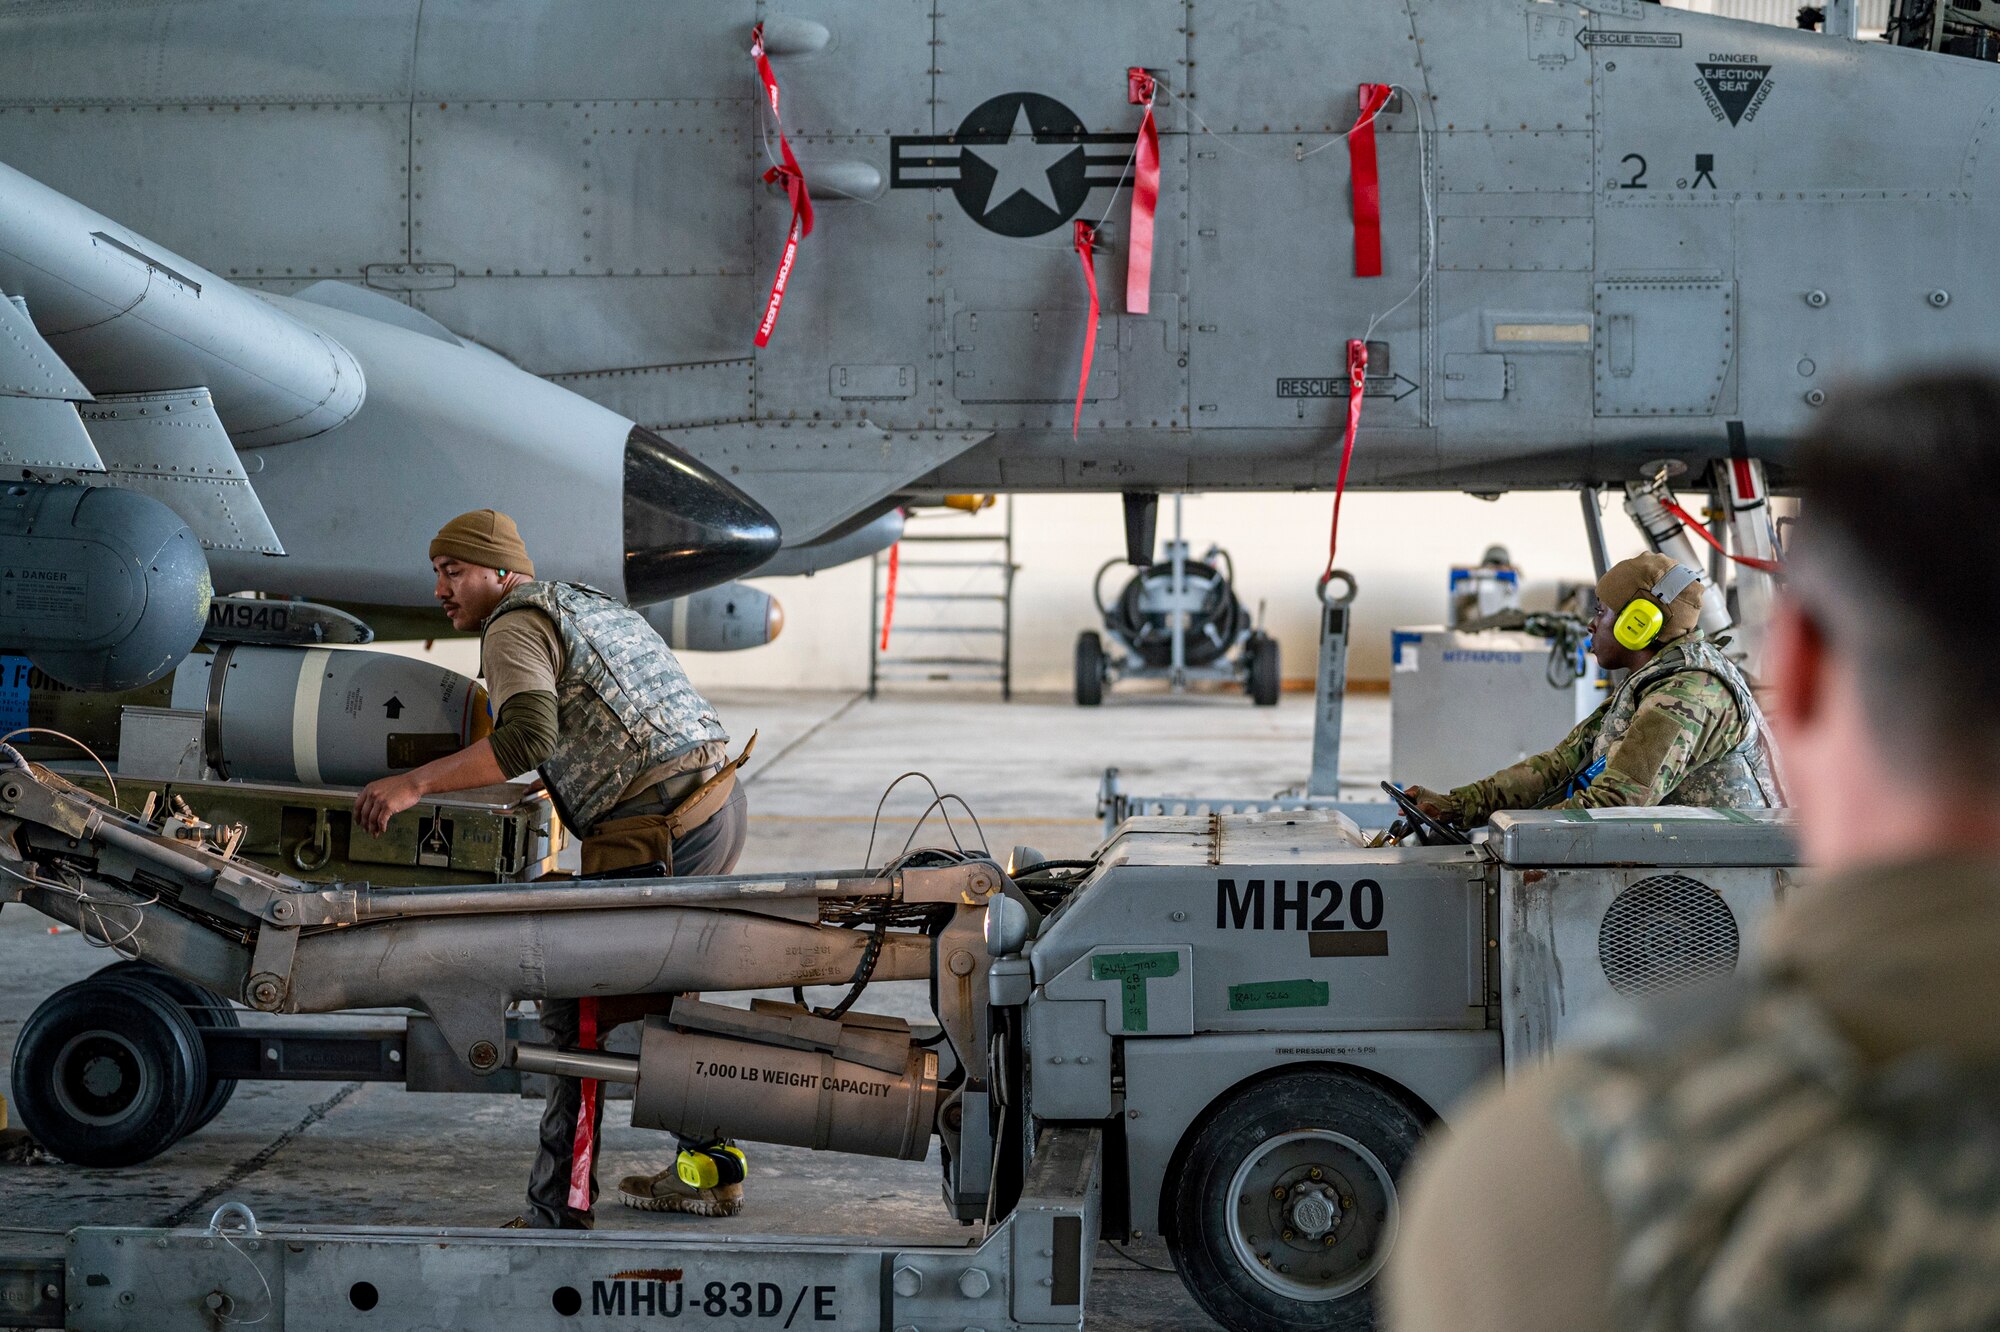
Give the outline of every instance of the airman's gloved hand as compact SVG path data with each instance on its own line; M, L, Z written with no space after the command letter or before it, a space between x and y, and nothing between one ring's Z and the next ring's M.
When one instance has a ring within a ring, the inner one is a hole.
M1438 793L1416 785L1404 787L1405 794L1411 797L1424 812L1442 823L1456 826L1463 822L1461 813L1456 803L1450 795Z

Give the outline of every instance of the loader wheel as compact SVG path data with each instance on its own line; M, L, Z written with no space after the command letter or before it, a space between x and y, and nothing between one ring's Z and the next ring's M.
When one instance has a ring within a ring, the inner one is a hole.
M1235 1332L1278 1326L1360 1332L1376 1325L1373 1283L1389 1256L1398 1224L1397 1181L1424 1127L1418 1116L1384 1087L1334 1069L1294 1072L1248 1086L1218 1104L1188 1143L1165 1200L1172 1226L1169 1249L1186 1288L1212 1317Z
M98 977L121 976L151 984L180 1006L199 1029L238 1029L241 1024L235 1010L225 999L154 964L137 959L113 963L94 974ZM216 1117L234 1095L238 1085L237 1079L218 1077L211 1072L203 1101L182 1136L196 1132Z
M1075 652L1075 696L1078 706L1097 706L1102 702L1105 671L1105 661L1101 638L1096 632L1084 631L1078 636Z
M1260 633L1252 636L1245 645L1248 655L1248 690L1256 706L1264 707L1275 706L1278 702L1282 684L1279 645L1276 639Z
M14 1050L12 1070L13 1106L23 1126L42 1147L71 1164L104 1167L130 1166L152 1158L181 1138L204 1103L208 1084L206 1053L198 1029L181 1006L149 984L135 978L99 976L68 987L45 999L23 1026Z

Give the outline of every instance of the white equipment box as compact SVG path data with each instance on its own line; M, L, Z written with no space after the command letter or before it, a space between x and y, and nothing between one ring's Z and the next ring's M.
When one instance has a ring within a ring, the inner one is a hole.
M1606 698L1595 662L1582 656L1582 674L1562 688L1551 685L1550 640L1513 631L1462 632L1436 625L1392 630L1391 728L1391 778L1400 785L1417 784L1441 791L1475 780L1555 745Z

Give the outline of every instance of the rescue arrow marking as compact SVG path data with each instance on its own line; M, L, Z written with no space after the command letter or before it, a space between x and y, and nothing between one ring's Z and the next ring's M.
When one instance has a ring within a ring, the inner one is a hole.
M1586 28L1578 31L1576 38L1578 44L1588 48L1597 46L1675 49L1682 47L1682 34L1668 32L1600 31Z

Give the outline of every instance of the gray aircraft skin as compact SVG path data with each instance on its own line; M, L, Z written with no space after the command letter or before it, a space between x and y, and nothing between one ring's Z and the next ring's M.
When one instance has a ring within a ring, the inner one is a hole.
M1346 340L1375 345L1349 484L1366 488L1501 490L1624 482L1661 457L1700 469L1729 453L1729 422L1782 488L1786 446L1845 375L2000 352L1993 273L1964 262L1996 228L2000 79L1987 63L1615 0L1288 0L1249 7L1141 0L1083 6L1028 0L938 8L915 0L805 0L781 13L749 0L49 0L0 6L0 165L0 282L91 393L208 389L285 556L210 547L217 585L382 604L427 604L431 584L417 545L442 518L477 502L510 508L552 573L620 583L618 456L630 424L645 425L734 483L776 517L788 571L813 567L812 542L859 554L855 533L909 493L972 490L1284 489L1331 486L1340 464ZM217 339L207 363L155 355L156 324L94 341L49 304L53 278L23 255L73 252L87 225L28 191L24 178L101 216L89 232L138 254L156 293L192 268ZM816 213L768 348L752 346L791 213L785 191L761 178L779 147L748 48L760 19ZM1125 308L1133 65L1157 75L1161 170L1149 313ZM244 404L271 313L358 370L284 425ZM1364 82L1399 89L1377 122L1384 273L1356 278L1347 131ZM1096 272L1103 313L1077 438L1070 435L1087 300L1070 226L1102 220Z

